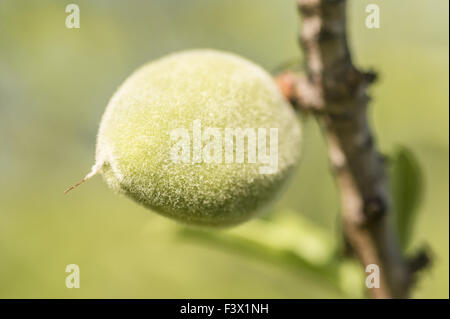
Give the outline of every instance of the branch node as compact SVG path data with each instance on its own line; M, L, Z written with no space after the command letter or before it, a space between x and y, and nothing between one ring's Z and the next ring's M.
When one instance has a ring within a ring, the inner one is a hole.
M373 70L368 70L362 73L364 81L369 84L373 84L374 83L378 80L379 76L377 72Z
M432 262L431 252L430 248L426 247L423 247L417 251L409 260L408 263L410 270L412 273L416 273L425 269L431 266Z
M384 199L380 196L374 196L376 197L369 198L364 200L364 208L363 206L364 220L363 225L368 225L380 220L382 218L387 214L387 205Z

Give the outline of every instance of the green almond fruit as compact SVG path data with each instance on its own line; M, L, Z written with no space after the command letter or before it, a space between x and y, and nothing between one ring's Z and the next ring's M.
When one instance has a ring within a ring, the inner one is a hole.
M237 224L253 217L275 199L298 162L301 137L300 123L293 109L283 97L271 76L259 66L234 54L212 50L192 50L169 55L145 65L132 74L120 87L109 102L101 121L97 139L96 164L83 181L100 172L110 187L156 212L186 223L199 225L222 226Z

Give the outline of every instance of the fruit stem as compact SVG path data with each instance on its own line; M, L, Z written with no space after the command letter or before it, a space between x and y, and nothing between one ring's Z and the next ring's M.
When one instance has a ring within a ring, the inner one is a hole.
M97 174L102 166L102 163L96 163L92 168L90 172L81 180L75 184L71 186L64 191L64 194L66 194L73 189L77 187L92 177Z

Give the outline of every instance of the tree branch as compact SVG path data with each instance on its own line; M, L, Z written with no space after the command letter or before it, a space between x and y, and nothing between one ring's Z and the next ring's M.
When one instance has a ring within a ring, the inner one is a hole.
M380 270L380 288L369 289L371 296L377 298L407 298L417 269L404 256L397 242L396 236L387 216L391 206L383 157L378 153L367 117L367 106L370 99L367 94L368 85L376 79L375 72L362 72L353 65L346 34L346 0L297 0L301 17L301 31L300 42L305 57L307 74L302 76L289 71L277 76L277 82L284 94L296 108L313 111L323 128L327 141L331 165L340 191L342 220L345 238L363 265L376 264Z

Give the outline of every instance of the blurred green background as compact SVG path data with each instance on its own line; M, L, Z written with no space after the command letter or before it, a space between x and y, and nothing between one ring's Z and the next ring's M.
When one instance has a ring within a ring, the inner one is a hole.
M85 174L93 164L96 133L99 120L112 93L133 70L147 61L177 50L204 47L233 51L254 61L270 71L287 61L301 57L297 44L298 21L294 0L230 0L74 1L81 9L81 29L67 29L65 8L69 1L32 1L0 0L0 298L7 298L248 298L334 298L361 297L362 273L354 263L340 260L339 249L341 244L337 193L328 169L325 145L314 120L305 121L303 159L288 189L266 217L228 231L212 232L184 228L110 191L98 176L65 197L62 191ZM349 1L349 34L355 62L362 67L373 67L381 73L380 81L370 90L373 97L370 112L381 150L389 155L398 145L405 145L415 153L423 169L425 186L410 252L426 242L434 252L434 266L422 274L412 297L449 298L449 129L448 60L449 4L447 0L357 1ZM65 288L65 265L76 263L81 267L81 289ZM381 29L367 29L365 8L368 3L379 3Z

